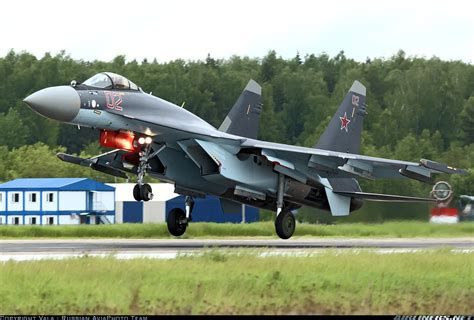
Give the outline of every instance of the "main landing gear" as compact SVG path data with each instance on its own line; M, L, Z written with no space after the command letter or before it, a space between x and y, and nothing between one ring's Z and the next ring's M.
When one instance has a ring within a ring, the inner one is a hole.
M291 211L287 210L284 210L278 214L276 219L275 222L275 229L278 236L282 239L288 239L294 234L295 228L295 220L294 216Z
M146 183L142 183L147 170L151 168L148 163L150 148L148 145L145 150L139 153L140 157L139 161L137 183L134 187L133 192L134 199L137 201L148 201L153 199L153 195L151 186Z
M180 236L184 234L189 223L193 219L191 214L194 206L194 199L190 196L186 196L185 203L186 212L179 208L174 208L168 213L167 222L168 231L174 236Z
M275 229L278 236L282 239L288 239L294 234L295 228L295 220L294 216L291 211L284 208L284 203L283 199L285 183L285 177L283 174L279 174L278 182L277 199L277 216L275 222Z

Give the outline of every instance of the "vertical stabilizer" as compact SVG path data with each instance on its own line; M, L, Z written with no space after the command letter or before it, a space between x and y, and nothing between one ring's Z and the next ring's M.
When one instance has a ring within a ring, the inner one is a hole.
M262 109L261 98L261 86L253 80L250 80L227 116L219 128L220 131L253 139L257 139L258 134L260 117Z
M360 153L361 135L364 117L367 115L365 102L366 94L366 87L358 81L355 81L326 129L315 146L315 148L356 154Z

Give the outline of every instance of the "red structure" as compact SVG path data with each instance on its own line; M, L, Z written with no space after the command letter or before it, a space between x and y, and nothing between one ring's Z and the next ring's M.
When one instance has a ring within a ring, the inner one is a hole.
M447 182L441 181L434 185L431 195L437 200L437 206L431 209L431 215L430 222L437 223L455 223L459 222L459 213L457 208L447 207L452 200L453 196L453 192L451 186Z
M441 223L457 223L459 220L459 213L457 209L455 208L448 207L440 208L436 207L431 209L431 217L430 221L432 222Z

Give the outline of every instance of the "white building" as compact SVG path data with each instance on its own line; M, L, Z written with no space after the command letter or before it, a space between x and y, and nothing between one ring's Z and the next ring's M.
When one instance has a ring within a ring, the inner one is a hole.
M136 184L130 183L121 183L117 184L106 184L114 188L115 188L115 197L116 201L115 214L115 223L152 223L165 222L166 214L166 205L168 200L178 197L179 194L174 193L174 185L166 183L161 183L149 184L152 188L154 196L153 199L147 202L137 202L133 197L133 189Z
M0 224L25 225L35 225L78 224L82 223L93 224L115 222L115 195L114 188L90 179L80 178L34 178L30 179L17 179L0 185Z

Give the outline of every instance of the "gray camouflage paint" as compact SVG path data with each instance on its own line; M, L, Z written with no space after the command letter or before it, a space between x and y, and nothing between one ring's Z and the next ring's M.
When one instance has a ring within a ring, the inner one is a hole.
M362 121L366 113L365 106L366 88L356 80L314 149L256 140L261 109L261 86L251 80L218 130L205 121L181 107L141 91L112 89L108 90L78 85L74 88L65 86L47 88L31 95L24 100L34 111L46 117L76 125L108 130L128 130L154 137L153 150L164 148L151 162L152 170L148 172L153 176L175 184L176 190L184 194L210 194L262 208L275 210L276 206L276 190L279 172L287 176L287 185L285 189L285 206L290 209L305 205L330 210L333 215L345 215L361 206L359 199L387 201L427 201L423 198L368 194L361 191L356 179L360 177L373 179L384 178L429 177L434 173L444 172L466 174L464 170L452 168L430 161L417 163L359 155ZM110 167L125 171L117 162L106 161L111 157L110 153L93 158L98 168ZM78 163L82 161L62 156L63 160ZM78 96L80 100L80 111L77 107Z

